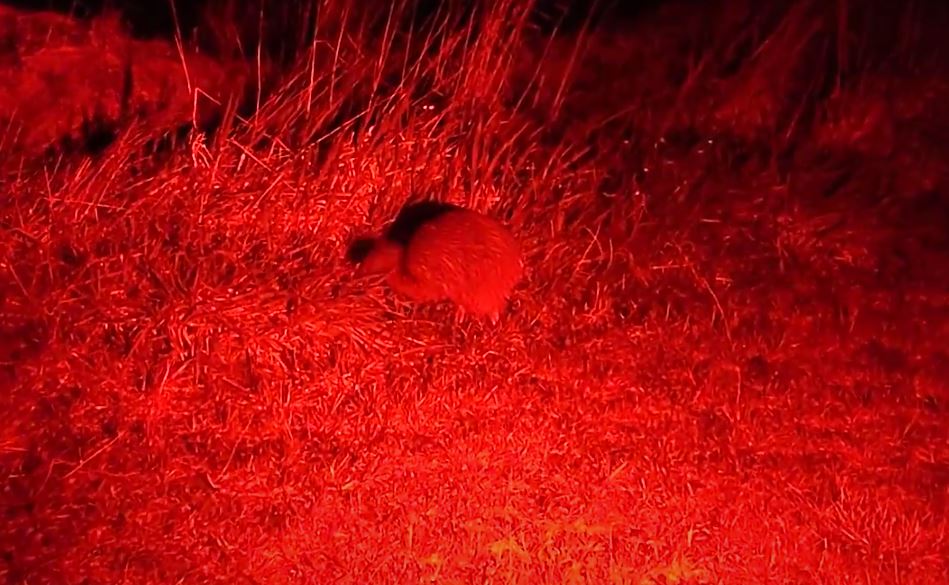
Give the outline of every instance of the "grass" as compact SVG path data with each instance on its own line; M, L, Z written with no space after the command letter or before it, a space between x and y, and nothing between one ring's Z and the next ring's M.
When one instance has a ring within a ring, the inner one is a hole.
M597 583L644 585L718 583L944 583L949 578L946 509L949 476L947 312L946 157L944 10L913 2L898 9L842 1L827 9L822 3L663 5L618 28L608 20L551 36L529 26L530 6L502 2L468 22L447 9L413 25L404 3L378 24L358 20L355 6L338 2L293 66L280 66L263 50L242 67L261 82L260 108L229 107L216 131L153 147L170 127L157 115L131 116L98 154L39 152L33 128L47 128L69 101L50 101L40 126L11 106L0 166L0 406L8 422L0 428L0 574L9 583ZM503 218L523 242L529 273L499 324L454 323L449 305L411 306L380 285L356 278L345 251L354 238L380 230L404 203L428 197L462 204ZM148 65L174 79L191 60L184 41L172 60L155 55ZM10 73L36 66L22 47ZM87 36L68 46L87 51Z

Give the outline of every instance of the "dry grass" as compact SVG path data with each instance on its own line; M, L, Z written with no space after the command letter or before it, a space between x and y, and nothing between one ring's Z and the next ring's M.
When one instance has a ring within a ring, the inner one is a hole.
M146 119L129 125L101 154L35 165L27 151L5 150L0 171L0 406L8 423L0 428L0 574L9 583L751 583L945 583L949 579L946 508L949 491L949 368L948 205L945 47L928 44L946 14L911 2L881 25L860 3L839 2L833 11L816 2L764 12L668 3L619 32L604 25L549 39L527 26L528 5L497 3L472 26L444 11L426 26L384 26L374 36L351 4L333 4L332 22L249 117L228 116L212 139L198 133L158 159L145 146L168 129ZM431 197L489 212L508 222L524 244L529 274L500 324L454 324L448 306L414 306L354 276L345 251L355 237L379 230L405 202ZM867 50L868 30L892 23L898 43Z

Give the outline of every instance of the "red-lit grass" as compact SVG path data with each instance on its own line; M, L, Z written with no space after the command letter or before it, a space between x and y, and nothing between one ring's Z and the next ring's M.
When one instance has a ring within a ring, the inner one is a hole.
M0 305L3 425L0 429L3 515L0 572L10 583L811 583L945 583L948 402L947 303L945 200L926 195L946 187L939 100L896 112L882 96L907 85L855 83L826 101L811 86L781 95L818 102L790 162L776 160L792 134L767 126L767 153L730 117L736 138L703 123L724 111L772 123L742 92L769 87L773 69L748 60L733 86L672 49L692 38L689 22L714 22L672 5L625 38L600 31L580 47L562 38L545 46L519 27L519 7L500 4L476 42L461 28L432 33L430 54L416 62L406 47L338 44L327 54L314 52L251 120L237 120L210 145L194 139L156 166L139 158L155 128L133 127L94 162L70 159L53 171L22 171L11 161L3 169ZM355 276L344 254L353 237L379 229L405 201L428 195L500 215L523 240L529 274L500 324L454 324L448 306L413 306ZM874 130L911 158L888 157L844 139L849 101L872 104ZM787 48L819 35L797 21L767 26ZM376 97L382 70L407 61L411 72ZM715 23L710 45L735 39L727 22ZM650 55L640 73L616 81L638 55ZM598 94L595 76L626 89ZM441 95L434 113L412 101ZM680 31L665 20L680 9Z

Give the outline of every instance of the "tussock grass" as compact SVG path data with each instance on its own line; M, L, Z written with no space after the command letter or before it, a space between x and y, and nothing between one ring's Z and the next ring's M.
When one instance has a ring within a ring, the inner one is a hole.
M545 35L532 28L530 3L489 3L464 20L450 8L413 22L410 3L396 3L378 28L364 23L355 4L329 2L325 24L284 69L260 52L260 108L227 107L216 133L193 133L156 158L148 146L169 129L146 119L129 124L101 154L32 162L28 152L8 152L0 169L0 405L8 423L0 427L1 574L10 582L469 583L941 583L946 581L947 354L946 242L944 85L928 30L944 13L928 13L930 26L892 18L918 41L878 61L851 47L865 35L860 3L774 5L766 11L673 3L641 16L626 35L599 21L568 35ZM453 323L449 306L413 306L374 282L355 278L345 250L355 237L380 230L405 203L433 197L502 217L524 244L529 273L500 324Z

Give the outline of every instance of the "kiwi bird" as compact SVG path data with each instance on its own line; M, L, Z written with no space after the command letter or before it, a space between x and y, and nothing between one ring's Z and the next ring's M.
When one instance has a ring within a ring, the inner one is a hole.
M507 303L513 289L522 277L524 272L520 245L508 229L494 218L466 209L454 207L420 224L415 231L401 241L385 236L375 238L369 251L360 266L359 273L365 275L384 275L389 286L398 294L419 302L448 300L456 304L463 312L497 321Z

